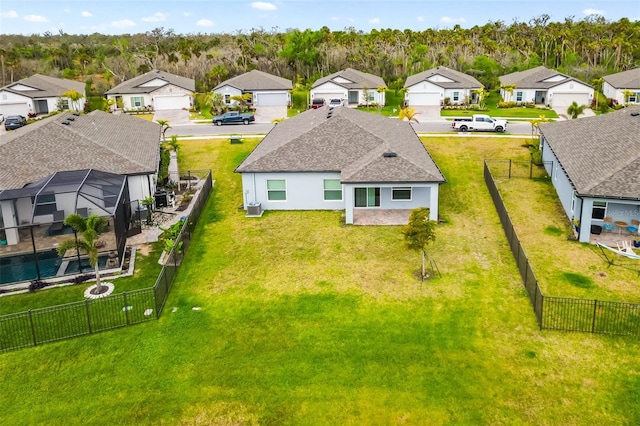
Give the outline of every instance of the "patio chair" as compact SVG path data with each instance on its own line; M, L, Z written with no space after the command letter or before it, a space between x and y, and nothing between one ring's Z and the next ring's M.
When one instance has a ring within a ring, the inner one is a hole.
M627 225L627 231L633 234L636 233L638 233L639 229L640 221L637 220L632 218L631 223L628 227Z
M61 233L64 227L64 210L57 210L53 212L53 222L48 230L48 235L53 235Z
M615 226L613 223L613 219L610 217L604 217L603 219L604 223L603 225L603 229L607 231L611 231L615 230Z

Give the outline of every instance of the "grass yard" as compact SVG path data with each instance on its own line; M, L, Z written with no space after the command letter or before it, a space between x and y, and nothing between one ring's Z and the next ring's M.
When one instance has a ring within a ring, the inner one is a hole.
M499 91L492 91L485 101L485 109L481 110L441 110L441 116L446 117L460 117L469 116L475 114L485 114L494 117L503 117L529 119L537 119L541 116L551 119L552 118L558 118L557 114L554 110L545 108L527 108L523 107L505 108L498 108L497 106L500 99Z
M481 174L483 158L527 156L518 139L454 138L426 138L425 142L448 180L441 188L441 210L445 223L438 227L438 239L428 252L438 263L444 277L423 283L411 277L421 262L418 254L405 250L398 227L360 227L340 225L340 212L268 212L261 218L248 218L236 207L242 204L241 177L231 172L258 142L252 139L233 146L225 140L187 141L181 146L181 167L214 169L215 186L160 321L0 355L3 384L0 394L0 424L165 424L320 425L437 424L547 425L636 424L640 422L640 367L640 344L637 339L539 331Z

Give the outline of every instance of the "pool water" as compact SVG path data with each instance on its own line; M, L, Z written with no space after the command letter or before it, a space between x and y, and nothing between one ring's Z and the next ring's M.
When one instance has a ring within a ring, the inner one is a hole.
M31 254L22 254L11 256L0 257L0 285L17 282L34 280L38 278L35 260L35 256L32 252ZM38 252L38 264L40 271L40 279L44 279L57 276L63 259L58 256L57 252L54 248L53 250ZM77 259L69 262L63 274L64 275L79 273L79 268ZM93 269L90 267L88 259L81 259L83 272L91 273ZM104 255L99 258L99 267L104 268L106 264L108 256Z

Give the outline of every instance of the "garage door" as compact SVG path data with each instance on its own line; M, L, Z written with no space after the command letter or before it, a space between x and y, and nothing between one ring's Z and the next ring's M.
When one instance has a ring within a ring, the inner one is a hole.
M155 110L160 110L183 109L183 108L190 109L190 96L186 95L182 95L178 96L156 96L154 99L154 106Z
M253 101L254 106L278 106L287 105L288 101L287 93L257 93L254 98Z
M440 106L440 93L436 92L430 93L413 93L409 94L408 101L408 106Z
M6 117L12 115L21 115L26 117L29 111L27 103L16 103L10 104L6 104L0 104L0 114L2 114Z
M562 112L566 113L566 109L575 101L579 105L590 105L588 93L553 93L552 107L556 110L565 110Z

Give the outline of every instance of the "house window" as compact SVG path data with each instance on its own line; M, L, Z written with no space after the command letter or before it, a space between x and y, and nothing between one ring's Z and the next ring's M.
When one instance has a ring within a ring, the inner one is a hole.
M269 201L286 201L286 180L267 180L267 197Z
M342 186L339 179L325 179L324 182L324 201L342 201Z
M57 210L55 194L40 194L35 199L32 199L32 203L37 200L34 211L34 216L38 216L50 214Z
M516 102L523 102L525 98L524 93L523 91L517 91L516 94Z
M592 213L592 219L598 219L602 220L606 215L607 202L595 201L593 202Z
M573 213L575 209L575 203L576 199L575 192L572 194L571 205L571 210L570 208L571 213Z
M458 102L459 101L459 97L460 93L461 92L455 91L453 93L453 100L454 102Z
M355 188L355 207L380 207L380 187L372 187L370 188Z
M230 104L231 102L231 95L229 94L225 94L224 97L224 103L226 104Z
M392 188L392 200L397 201L410 201L412 198L412 191L411 187L396 187Z
M628 102L631 103L640 103L640 92L633 92L629 97Z
M142 97L132 97L131 100L131 105L133 108L142 107L144 106L144 98Z

